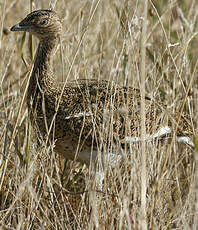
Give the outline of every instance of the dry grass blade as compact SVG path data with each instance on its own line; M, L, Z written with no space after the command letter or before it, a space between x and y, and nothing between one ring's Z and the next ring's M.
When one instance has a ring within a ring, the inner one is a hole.
M195 203L195 213L197 213L198 211L198 167L196 167L195 171L195 181L194 190L196 198ZM195 156L196 166L198 165L198 137L196 136L194 136L195 152ZM194 217L193 224L193 228L191 229L196 230L198 228L197 215L195 215Z
M19 54L27 70L28 70L28 65L25 59L24 60L23 48L25 41L26 36L26 32L24 32L22 36L20 45L19 50Z
M57 0L50 0L49 9L54 10Z
M195 150L197 154L198 152L198 137L196 136L194 136L194 140Z
M29 34L28 44L30 57L31 57L31 61L33 61L34 55L33 57L34 53L33 40L33 39L31 34ZM30 0L30 12L34 11L33 10L33 0Z
M146 0L144 3L143 24L142 32L141 37L141 73L140 78L141 76L140 82L141 102L141 137L143 141L142 140L141 151L142 156L141 169L141 213L142 223L141 225L143 230L147 230L147 207L146 209L147 203L146 199L147 183L147 168L146 164L147 160L146 141L144 141L146 134L146 109L145 96L146 98L145 91L146 70L146 51L147 31L147 17L148 5L148 1Z

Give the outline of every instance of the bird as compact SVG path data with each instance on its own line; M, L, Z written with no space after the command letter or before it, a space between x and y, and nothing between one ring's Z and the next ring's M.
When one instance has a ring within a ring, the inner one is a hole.
M91 164L96 162L99 157L103 159L109 154L110 155L109 162L121 157L125 151L127 144L142 141L139 136L141 123L141 114L140 110L141 98L140 90L131 86L125 87L109 80L89 79L81 79L69 81L64 85L57 84L56 76L54 75L52 61L58 44L59 44L62 32L62 25L57 13L52 10L43 9L36 10L27 15L22 21L12 27L10 31L23 31L28 32L39 39L39 43L35 57L27 91L27 105L30 119L36 133L50 144L53 143L55 151L67 159L76 160L89 166ZM144 140L149 141L157 138L162 139L172 134L177 123L175 119L176 115L168 112L166 107L159 103L153 98L145 97L146 124L146 131L147 135ZM176 134L179 141L183 141L193 146L193 141L189 138L192 133L191 125L183 114L180 123L177 128Z

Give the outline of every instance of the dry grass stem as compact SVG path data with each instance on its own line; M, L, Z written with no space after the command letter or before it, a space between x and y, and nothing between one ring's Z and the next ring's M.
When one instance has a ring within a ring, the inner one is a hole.
M147 31L147 22L148 24L147 17L148 5L148 1L146 0L143 5L144 5L143 21L141 39L141 63L140 72L141 70L140 81L141 101L141 137L143 141L142 140L141 149L142 158L141 175L141 214L140 218L142 218L142 229L145 230L147 229L147 218L146 201L147 181L147 170L146 166L147 158L146 145L146 141L144 141L146 134L146 116L145 96L146 67L146 51Z

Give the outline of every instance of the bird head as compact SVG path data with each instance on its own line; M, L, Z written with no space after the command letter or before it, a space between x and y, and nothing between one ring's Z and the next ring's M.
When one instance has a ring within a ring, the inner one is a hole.
M41 39L53 37L61 34L62 29L62 25L60 20L58 16L55 11L49 10L36 10L26 16L22 21L15 25L11 28L11 31L25 31L30 33Z

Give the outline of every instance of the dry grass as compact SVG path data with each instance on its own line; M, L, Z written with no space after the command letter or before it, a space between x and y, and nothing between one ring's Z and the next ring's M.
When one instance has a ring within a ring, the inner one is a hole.
M142 214L140 209L141 203L141 145L137 144L131 145L131 155L128 159L124 159L120 166L106 172L103 191L96 191L85 166L76 163L74 166L53 153L50 148L46 149L38 145L28 120L26 107L23 102L27 78L31 67L31 53L28 47L28 35L26 37L22 55L28 64L26 68L19 55L21 51L20 46L22 39L22 34L11 34L8 30L29 12L30 6L29 1L20 1L2 0L1 5L0 62L1 76L0 107L0 229L141 229ZM110 79L122 85L140 86L141 38L143 4L135 0L84 1L72 0L65 1L61 0L56 3L55 9L63 20L63 30L62 49L58 49L55 61L55 71L59 81L63 79L90 78ZM166 103L173 112L181 108L189 115L188 119L195 132L195 144L197 139L198 95L198 80L197 76L198 44L197 30L198 20L198 3L194 1L156 1L149 1L148 10L147 38L146 57L146 93L158 101ZM194 157L196 151L187 146L168 141L159 144L146 143L147 173L146 205L147 223L148 229L197 229L197 206L195 199L197 192L194 180L197 175ZM48 1L34 1L32 9L48 8ZM36 48L37 41L33 40Z

